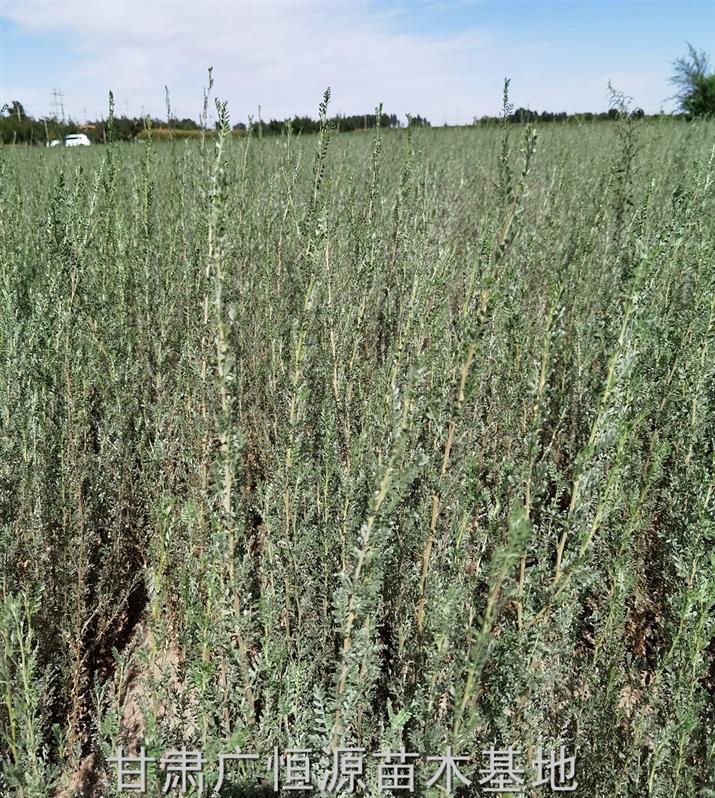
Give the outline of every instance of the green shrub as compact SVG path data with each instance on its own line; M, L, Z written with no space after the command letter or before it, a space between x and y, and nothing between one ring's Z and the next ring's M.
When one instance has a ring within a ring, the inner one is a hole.
M579 797L704 796L715 784L713 717L715 286L712 123L640 122L621 109L614 124L549 125L537 130L486 126L456 130L419 128L354 137L333 137L325 97L317 136L233 137L223 104L216 135L174 131L182 146L153 147L169 133L155 129L142 149L116 144L76 151L16 149L0 153L0 758L4 783L24 798L45 798L59 768L63 787L89 770L102 796L117 794L111 755L145 746L150 757L183 745L204 751L211 786L220 751L348 744L437 755L450 746L473 761L463 772L476 783L487 747L576 747ZM365 779L374 795L376 761L370 758Z

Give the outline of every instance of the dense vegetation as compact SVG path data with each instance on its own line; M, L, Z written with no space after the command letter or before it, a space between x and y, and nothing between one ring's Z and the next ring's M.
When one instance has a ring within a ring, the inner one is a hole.
M488 746L577 750L577 795L592 798L702 798L715 795L715 513L715 280L714 123L638 120L619 103L616 121L601 124L394 130L333 137L324 103L317 136L231 137L225 106L218 105L220 135L210 139L58 150L0 148L0 793L29 798L95 787L102 796L118 796L111 758L118 747L156 757L181 745L204 752L208 788L216 782L216 755L236 748L260 752L263 761L229 777L243 785L271 779L263 760L277 746L363 745L368 751L454 752L471 758L461 771L477 788ZM366 759L364 780L374 796L377 760ZM551 794L524 773L526 796ZM148 795L160 795L164 779L150 775Z

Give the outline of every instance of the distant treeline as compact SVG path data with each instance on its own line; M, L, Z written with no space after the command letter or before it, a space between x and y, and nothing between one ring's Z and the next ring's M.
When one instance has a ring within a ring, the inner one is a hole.
M60 139L69 134L83 132L95 143L106 142L110 137L110 123L104 119L81 124L73 120L63 121L50 117L37 119L27 114L19 101L15 101L10 105L5 107L0 118L0 140L4 143L44 144L50 141ZM127 141L146 138L150 131L157 138L191 138L201 135L201 126L191 118L163 120L156 118L150 119L139 117L115 116L111 122L112 136L115 140ZM279 135L289 130L296 135L317 132L320 127L320 121L307 116L295 116L284 120L249 120L248 124L240 122L233 126L234 135L242 135L249 132L256 135ZM340 132L374 129L377 123L376 113L346 116L339 115L330 119L331 127ZM396 114L382 113L379 120L382 128L400 128L402 124ZM408 124L412 126L430 126L430 121L419 115L409 117ZM214 131L206 130L209 135Z
M42 145L53 140L62 140L66 135L82 132L94 143L103 143L112 138L121 141L129 141L144 138L149 128L155 131L158 137L192 137L200 135L201 127L195 120L189 118L165 120L142 117L115 116L111 120L101 119L83 124L71 119L65 121L52 117L37 119L27 114L19 101L15 101L10 105L4 107L0 119L0 141L5 144L13 143L36 144Z
M84 132L93 143L104 143L112 136L115 140L126 141L146 139L149 133L161 141L171 138L195 138L201 135L201 126L191 118L165 120L123 116L112 118L110 135L110 123L104 119L82 124L72 120L64 121L51 117L37 119L27 114L19 100L3 107L0 116L0 141L4 144L29 144L42 145L54 140L62 140L67 134ZM279 135L289 131L295 134L307 134L319 131L320 121L307 116L296 116L283 120L249 120L248 124L240 122L233 126L234 135L240 136L250 132L254 135ZM521 124L532 122L576 122L610 120L617 118L619 112L613 108L606 112L569 114L565 112L540 112L519 108L507 116L508 123ZM331 127L339 132L375 129L377 122L376 113L345 116L340 115L330 118ZM382 113L379 120L381 127L391 129L409 126L430 127L430 121L421 115L408 116L404 126L396 114ZM500 123L503 118L496 116L474 117L473 125ZM630 114L638 119L647 116L642 109L636 109ZM207 135L213 135L213 130L206 130Z
M272 119L268 121L260 120L250 120L249 127L253 133L273 135L283 133L289 130L293 133L310 133L317 132L320 128L320 121L307 116L293 116L295 117L283 120ZM373 113L348 116L335 116L330 121L331 126L338 131L342 132L368 129L375 129L377 122L377 115ZM401 124L397 116L393 114L381 113L380 118L380 126L384 128L400 128ZM419 117L423 124L429 124L429 122Z
M541 122L596 121L604 121L618 119L620 111L616 108L612 108L607 111L595 113L591 112L583 112L572 114L564 112L540 112L522 108L518 108L506 117L508 122L518 124ZM483 116L474 118L473 124L490 124L502 122L502 116ZM645 118L646 114L642 108L636 108L629 113L632 118ZM651 117L659 117L664 114L651 115ZM677 113L675 116L684 116Z

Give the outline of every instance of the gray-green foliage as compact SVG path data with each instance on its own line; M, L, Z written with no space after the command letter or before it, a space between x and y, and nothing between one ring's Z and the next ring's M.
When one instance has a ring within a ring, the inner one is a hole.
M119 745L135 751L140 734L151 756L182 745L204 751L210 785L219 751L350 744L437 754L450 745L478 763L465 770L476 783L481 752L494 742L523 749L564 744L578 748L578 796L706 796L715 784L713 716L715 285L712 123L633 123L626 115L612 126L550 126L543 130L478 129L388 131L331 137L325 96L319 137L233 140L223 104L216 139L135 147L113 143L88 150L0 150L0 749L3 780L12 795L37 798L66 785L90 753L102 795L116 795L108 759ZM268 775L260 768L243 774L251 782ZM129 702L140 725L128 729ZM374 792L374 760L366 780Z

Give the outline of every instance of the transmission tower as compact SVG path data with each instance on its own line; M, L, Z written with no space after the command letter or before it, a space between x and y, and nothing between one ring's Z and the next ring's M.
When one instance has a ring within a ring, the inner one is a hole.
M53 116L58 119L60 119L64 124L65 120L65 116L63 100L64 93L55 88L52 92L53 100L52 109L53 107Z

